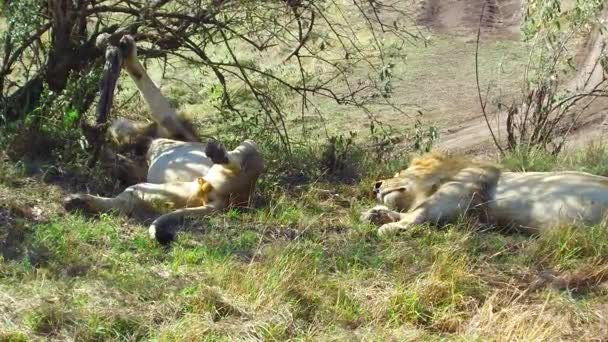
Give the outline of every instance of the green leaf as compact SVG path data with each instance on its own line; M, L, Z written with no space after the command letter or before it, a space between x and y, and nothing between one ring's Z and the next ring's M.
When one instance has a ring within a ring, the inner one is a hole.
M80 119L81 115L78 111L72 108L71 108L64 114L63 118L63 122L64 126L70 126L77 122Z

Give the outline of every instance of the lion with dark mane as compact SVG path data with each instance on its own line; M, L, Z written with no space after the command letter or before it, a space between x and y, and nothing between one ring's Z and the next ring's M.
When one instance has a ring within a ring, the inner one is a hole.
M473 161L463 157L450 156L439 153L429 153L413 160L408 168L394 175L394 177L376 182L374 191L381 204L363 213L362 219L379 226L378 234L383 235L394 234L416 224L441 224L453 222L462 215L473 215L488 224L504 228L512 228L531 233L542 232L559 226L570 225L591 225L601 223L608 209L608 178L583 172L567 171L545 172L504 172L497 166L489 163Z

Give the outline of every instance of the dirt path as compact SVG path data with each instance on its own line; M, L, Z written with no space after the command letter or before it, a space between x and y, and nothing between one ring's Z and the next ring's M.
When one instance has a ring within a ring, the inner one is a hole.
M464 37L465 40L474 40L481 22L482 38L495 40L514 39L520 39L519 25L521 14L521 0L423 0L418 5L416 16L417 23L428 28L434 32ZM440 135L440 141L436 147L440 150L456 151L466 153L476 153L482 150L487 150L493 147L485 119L479 115L480 108L470 108L469 112L477 116L460 118L461 123L452 127L443 129ZM494 115L490 121L495 130L499 126L504 129L505 119Z
M468 35L477 32L480 23L480 19L483 9L483 16L481 19L481 26L484 34L490 34L495 37L510 38L519 38L519 28L521 0L423 0L418 4L418 8L416 12L416 19L418 24L429 28L437 32L443 33Z

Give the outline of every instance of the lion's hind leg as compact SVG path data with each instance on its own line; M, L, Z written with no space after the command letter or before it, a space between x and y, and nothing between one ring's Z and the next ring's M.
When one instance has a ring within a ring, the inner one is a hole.
M174 183L155 184L151 183L140 183L129 187L115 197L104 197L85 194L74 194L67 197L64 201L64 205L66 209L71 210L79 209L84 211L93 213L106 212L117 212L129 215L134 214L142 214L152 212L165 212L190 205L191 204L198 205L200 200L197 195L199 187L197 182L176 182Z
M207 143L205 149L205 154L212 160L214 164L220 164L231 169L245 171L254 169L253 170L260 173L264 167L262 159L258 151L257 144L251 140L246 140L244 141L232 151L227 151L223 145L214 139L210 139Z

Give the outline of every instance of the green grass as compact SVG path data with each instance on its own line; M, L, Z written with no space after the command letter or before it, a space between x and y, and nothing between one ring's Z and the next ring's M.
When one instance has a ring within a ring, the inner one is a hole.
M607 147L601 144L593 143L578 151L565 153L555 156L537 150L527 151L515 151L507 154L503 160L503 164L506 169L517 171L540 171L563 170L576 170L604 176L608 176L608 152Z
M47 189L50 202L59 201L60 192L31 178L32 188L20 188L4 180L0 182L0 196L3 200L0 213L11 216L11 226L24 228L21 253L0 262L0 329L2 340L16 341L34 338L59 340L74 337L80 340L191 340L224 341L238 339L281 340L366 339L479 340L496 339L495 331L523 340L601 336L606 321L594 314L608 303L607 292L596 285L606 272L608 246L605 226L562 229L537 238L520 235L476 231L466 221L440 230L425 226L416 227L396 238L378 239L373 228L359 223L357 212L371 204L362 189L316 182L291 193L267 192L268 205L246 212L233 210L203 221L186 230L170 248L163 248L147 237L145 226L124 217L109 215L93 218L65 213L45 202L40 204L47 217L43 222L22 216L15 207L31 205L39 189ZM561 167L584 169L601 167L608 159L605 150L591 150L561 158ZM540 169L549 168L546 157L537 156L528 164ZM340 198L355 198L347 207Z

